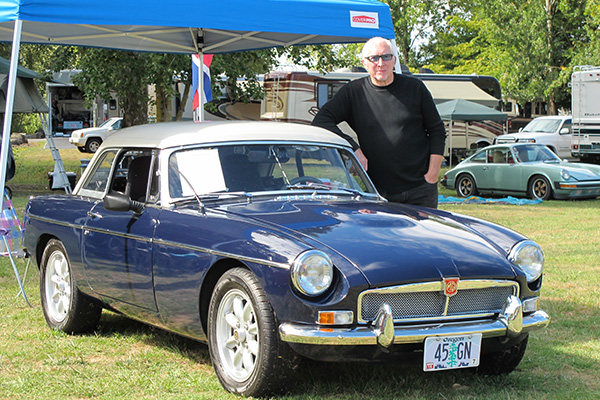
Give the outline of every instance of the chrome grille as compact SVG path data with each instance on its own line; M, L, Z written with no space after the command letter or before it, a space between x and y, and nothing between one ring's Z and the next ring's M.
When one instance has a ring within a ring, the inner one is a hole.
M458 291L453 297L448 297L443 293L443 282L432 282L369 290L359 294L358 313L361 322L373 321L376 317L380 307L384 302L390 306L395 321L398 322L427 319L441 319L488 315L499 313L502 309L508 296L513 295L518 295L518 283L511 281L467 280L459 282Z

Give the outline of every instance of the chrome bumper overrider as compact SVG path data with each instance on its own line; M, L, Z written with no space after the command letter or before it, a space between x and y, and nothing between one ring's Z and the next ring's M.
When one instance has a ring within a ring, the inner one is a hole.
M388 349L394 344L422 343L426 337L434 336L455 335L481 333L483 338L498 337L515 337L523 333L546 327L550 321L549 315L544 311L540 310L524 316L520 299L515 296L509 296L501 314L494 320L482 320L406 326L394 326L390 308L386 303L382 306L374 323L369 326L363 326L351 329L286 323L281 324L279 328L281 339L286 342L319 345L379 345Z

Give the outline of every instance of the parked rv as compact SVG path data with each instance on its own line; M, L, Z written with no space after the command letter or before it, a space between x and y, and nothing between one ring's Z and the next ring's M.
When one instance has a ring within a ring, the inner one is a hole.
M572 105L573 131L571 143L571 152L574 157L580 157L582 162L600 164L600 66L596 67L588 66L576 66L573 71L571 84L572 92Z
M352 80L366 76L367 72L343 72L323 74L311 72L296 72L285 71L268 73L264 79L265 97L261 102L260 119L310 124L320 107L334 96L341 87ZM460 98L481 104L496 109L500 108L501 89L497 79L491 76L459 75L412 74L425 83L437 104ZM450 155L450 149L456 160L474 150L492 144L497 136L507 133L505 127L502 123L490 121L446 121L446 127L449 132L449 123L453 124L453 136L447 140L446 156ZM351 136L356 136L347 124L343 123L340 128Z

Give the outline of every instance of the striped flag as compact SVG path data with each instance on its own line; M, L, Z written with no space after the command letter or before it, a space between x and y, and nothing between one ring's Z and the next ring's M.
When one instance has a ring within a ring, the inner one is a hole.
M193 95L193 110L199 109L200 105L199 80L200 62L198 54L192 54L192 81L193 85L192 89ZM212 54L203 55L204 66L203 64L203 79L204 89L202 95L202 104L203 104L212 100L212 96L210 76L210 66L213 56Z

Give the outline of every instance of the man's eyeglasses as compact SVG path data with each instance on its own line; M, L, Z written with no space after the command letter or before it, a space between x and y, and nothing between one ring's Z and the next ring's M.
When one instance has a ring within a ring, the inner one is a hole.
M388 61L392 60L393 56L393 54L384 54L382 55L375 55L364 57L367 59L371 62L373 63L377 63L381 58L384 61Z

